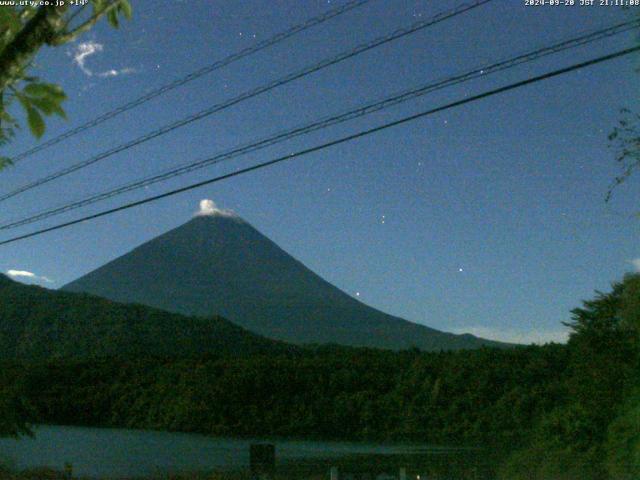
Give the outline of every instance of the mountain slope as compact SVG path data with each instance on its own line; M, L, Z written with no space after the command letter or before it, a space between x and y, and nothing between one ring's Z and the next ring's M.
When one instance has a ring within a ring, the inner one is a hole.
M205 318L187 317L141 305L124 305L90 295L55 291L16 283L0 273L0 360L42 360L54 358L73 358L124 357L146 355L169 356L190 356L204 353L221 354L245 354L279 352L294 348L253 334L219 317Z
M216 214L196 217L185 224L158 237L67 285L62 289L75 292L86 292L121 302L136 302L179 313L202 316L218 314L252 331L268 337L295 343L332 343L397 349L415 347L427 350L473 348L483 345L501 345L469 335L455 335L442 332L389 315L361 303L327 282L300 263L242 219L230 215Z

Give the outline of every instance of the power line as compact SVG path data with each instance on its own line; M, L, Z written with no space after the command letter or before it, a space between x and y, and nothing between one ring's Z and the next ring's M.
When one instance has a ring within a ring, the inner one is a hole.
M479 94L390 122L319 145L232 172L192 184L141 200L129 203L70 221L4 240L0 242L0 246L60 229L149 203L181 193L264 168L360 138L440 112L512 90L607 61L640 51L640 45L622 50L603 56L556 70Z
M239 60L266 49L310 28L321 24L326 21L369 3L372 0L352 0L339 7L307 20L258 43L229 55L182 77L176 79L116 108L104 113L99 116L65 132L19 154L11 159L16 163L34 154L105 122L125 112L135 108L163 94L186 84L192 81L229 65Z
M228 160L283 142L287 140L376 112L444 88L519 66L546 56L580 46L634 29L640 26L640 20L636 19L593 31L544 47L508 58L492 64L474 68L463 73L414 88L369 104L270 136L257 141L238 146L203 160L187 163L79 200L35 213L28 217L10 221L0 225L0 230L6 230L29 224L86 206L181 175Z
M117 153L121 152L204 118L244 101L308 75L356 56L385 44L409 35L488 3L493 0L477 0L470 4L464 4L451 10L437 14L429 19L417 22L405 28L398 29L391 33L324 60L265 85L261 86L221 103L159 128L135 139L110 149L88 159L65 168L27 184L0 196L0 201L4 201L17 195L79 170L111 156Z

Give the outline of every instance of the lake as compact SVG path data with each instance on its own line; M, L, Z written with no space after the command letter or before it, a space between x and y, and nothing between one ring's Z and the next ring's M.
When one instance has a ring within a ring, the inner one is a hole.
M386 456L444 452L452 449L411 445L385 445L360 443L224 438L192 434L137 430L73 427L67 426L37 426L34 438L0 439L0 461L13 468L22 469L46 466L62 470L65 462L72 463L74 473L79 476L117 478L183 472L243 469L249 466L249 444L267 441L276 445L277 463L319 461L333 458L337 459L361 455L375 455Z

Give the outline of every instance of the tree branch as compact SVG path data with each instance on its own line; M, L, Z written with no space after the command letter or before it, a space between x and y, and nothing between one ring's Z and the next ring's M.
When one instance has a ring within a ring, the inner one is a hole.
M42 46L51 43L60 29L63 20L63 16L69 5L56 6L41 6L36 13L15 36L12 40L0 53L0 92L4 91L8 85L15 81L19 77L25 66Z
M118 6L120 0L115 0L102 9L96 12L87 20L71 31L57 34L55 38L53 38L50 44L55 46L67 43L73 40L79 35L92 28L101 17L105 15Z

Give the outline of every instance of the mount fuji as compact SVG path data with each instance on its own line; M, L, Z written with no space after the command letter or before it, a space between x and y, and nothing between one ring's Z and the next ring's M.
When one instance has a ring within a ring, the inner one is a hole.
M122 256L62 287L65 291L89 293L118 302L143 304L172 312L203 317L219 315L251 331L270 338L298 344L335 344L393 349L418 348L425 350L447 350L507 345L466 334L458 335L440 331L384 313L362 303L321 278L237 215L217 208L208 208L203 215L197 216L186 223L143 244Z

